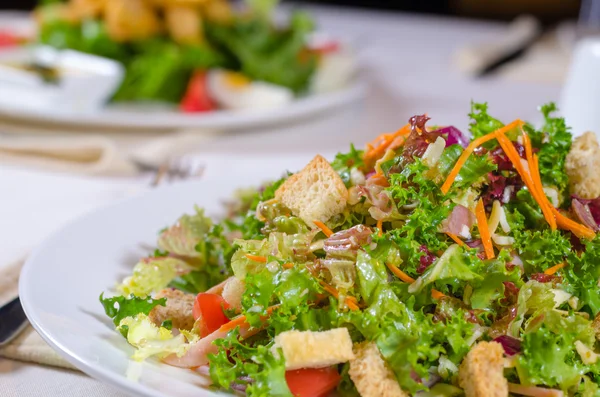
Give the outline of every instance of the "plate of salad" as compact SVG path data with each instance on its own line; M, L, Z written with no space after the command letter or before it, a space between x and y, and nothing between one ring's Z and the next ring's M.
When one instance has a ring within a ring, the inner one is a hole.
M58 103L48 106L23 106L2 100L0 112L11 117L30 118L59 123L150 128L197 127L235 128L279 122L333 109L359 100L364 94L364 87L358 75L358 65L354 48L349 43L316 30L315 23L310 15L300 10L293 11L283 18L275 18L274 11L277 1L249 0L242 4L221 0L113 0L46 1L36 9L30 22L35 25L33 37L22 37L16 30L11 40L10 34L11 24L0 30L4 38L0 45L0 54L10 68L16 62L22 62L22 47L30 48L32 62L19 68L33 73L54 68L45 58L41 65L36 52L49 46L60 53L52 58L60 60L61 51L74 51L114 61L122 67L118 83L106 103L94 109L69 108ZM42 80L52 88L61 85L61 78L50 81ZM54 75L62 75L57 65Z
M136 395L159 396L245 394L249 396L457 396L595 396L599 394L600 254L600 186L597 182L600 146L592 132L574 139L562 118L555 117L553 103L540 107L545 122L537 127L518 119L505 124L488 113L487 105L473 103L468 130L433 124L426 115L415 115L396 132L379 135L361 150L353 146L330 161L318 155L298 172L286 172L272 182L260 185L263 174L230 182L206 180L159 189L88 214L51 237L27 260L20 281L20 292L27 315L41 336L79 369ZM241 184L259 187L235 191Z

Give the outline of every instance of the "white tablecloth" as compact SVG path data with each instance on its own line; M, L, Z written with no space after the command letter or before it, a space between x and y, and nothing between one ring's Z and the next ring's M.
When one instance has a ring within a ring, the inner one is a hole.
M470 42L489 39L502 33L503 24L406 14L381 13L333 8L311 7L321 27L337 36L348 37L360 46L365 75L371 86L365 106L344 111L300 125L282 129L224 136L221 140L209 142L198 157L202 160L209 153L284 155L311 152L327 152L347 148L349 140L361 145L380 132L391 131L404 124L412 114L427 113L436 123L466 128L470 99L489 102L493 114L507 121L518 117L535 121L539 119L536 107L545 102L558 99L560 87L556 85L514 83L496 80L492 78L477 80L462 76L451 67L451 58L457 48ZM100 204L146 189L147 180L91 180L62 176L51 176L24 170L0 169L0 260L6 261L23 255L47 235L69 219ZM42 397L47 396L122 396L118 391L78 373L0 359L0 396Z

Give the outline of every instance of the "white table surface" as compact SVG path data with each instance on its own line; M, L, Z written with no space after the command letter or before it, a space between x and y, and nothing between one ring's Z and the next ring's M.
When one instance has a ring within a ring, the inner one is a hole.
M438 124L453 125L466 130L470 100L487 101L493 114L504 120L511 120L517 117L537 121L537 106L551 100L557 101L561 86L507 82L492 78L474 79L460 75L452 66L451 59L457 49L471 42L489 39L502 34L503 24L449 18L320 7L310 7L322 28L336 35L353 39L360 46L365 75L371 87L365 104L296 126L268 131L229 135L207 143L198 157L205 160L208 154L222 153L240 155L247 153L289 155L312 152L327 152L346 149L350 140L362 145L380 132L391 131L403 125L412 114L427 113ZM44 174L32 171L3 168L0 172L0 266L25 254L41 240L67 220L98 205L138 192L146 187L146 179L120 180L87 179ZM119 397L123 394L80 373L0 359L0 396L112 396Z

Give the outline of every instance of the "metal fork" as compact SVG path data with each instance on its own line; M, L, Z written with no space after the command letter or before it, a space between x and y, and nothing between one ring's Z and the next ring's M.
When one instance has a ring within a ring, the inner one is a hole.
M165 181L171 182L177 180L182 180L196 177L200 177L204 174L205 166L202 164L199 165L188 157L182 156L174 156L161 163L160 165L149 164L135 159L134 162L141 171L145 171L152 172L153 176L150 185L154 187Z

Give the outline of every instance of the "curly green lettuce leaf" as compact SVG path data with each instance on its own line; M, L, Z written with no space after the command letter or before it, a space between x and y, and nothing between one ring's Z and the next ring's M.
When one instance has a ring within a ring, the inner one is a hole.
M134 360L141 361L149 357L155 356L159 358L163 358L174 353L179 357L183 356L188 350L192 343L198 340L198 336L183 330L178 335L174 335L170 329L162 326L157 326L149 319L147 315L139 313L135 316L125 317L119 323L117 330L127 330L127 341L137 349L132 357Z
M275 196L275 192L287 179L290 173L286 173L283 177L278 180L268 184L263 188L256 191L249 210L239 226L239 230L241 231L244 240L257 240L266 238L266 233L262 233L265 226L265 222L257 218L256 213L257 208L261 202L265 202L274 198Z
M470 283L473 292L469 298L472 309L490 310L501 305L501 301L505 296L505 282L512 282L518 289L523 283L519 268L515 267L510 270L506 265L512 259L506 250L502 250L496 259L484 262L485 264L481 273L483 277L479 280Z
M562 117L553 117L552 114L558 110L555 104L551 102L539 107L544 117L544 123L540 130L528 129L533 146L540 149L538 154L539 162L539 170L543 184L549 186L556 186L560 192L564 192L568 184L568 177L565 170L566 157L570 150L572 142L572 135L569 128Z
M541 272L564 261L566 253L570 252L571 248L571 244L568 237L562 231L546 229L539 231L529 229L527 230L516 230L512 233L515 240L514 247L523 262L525 270L527 274Z
M196 248L206 237L213 225L212 220L205 215L203 209L196 207L196 214L192 215L182 215L176 224L168 228L161 233L158 240L158 246L161 250L166 251L172 254L193 258L200 258L201 254Z
M517 361L517 373L522 384L529 385L544 385L550 387L559 387L565 391L576 388L582 380L582 376L587 373L599 374L597 365L591 366L584 364L576 350L575 342L580 341L585 345L594 347L595 337L590 321L575 313L565 314L554 311L549 311L544 314L542 322L533 331L525 333L522 342L522 352Z
M254 346L239 340L239 334L238 330L232 330L224 339L219 339L214 342L219 349L218 354L209 354L209 365L211 378L215 384L229 391L233 383L246 386L246 394L250 397L265 397L269 396L286 397L292 397L285 378L285 364L282 352L274 354L269 345L259 345Z
M111 318L117 327L123 319L127 317L132 317L141 314L147 315L156 305L166 306L166 298L154 299L147 297L142 298L131 296L128 298L124 296L117 296L109 298L104 298L104 294L102 293L99 298L107 316Z
M453 244L443 253L441 257L418 278L410 286L408 290L411 293L418 293L428 285L435 282L439 282L459 280L464 281L477 280L483 277L476 272L474 258L464 251L464 249L456 244Z
M497 165L493 163L490 157L486 155L479 156L477 155L470 155L467 159L456 178L453 185L453 189L457 189L466 188L475 185L479 185L486 180L487 175L491 172L497 170ZM456 144L448 147L444 150L436 166L436 171L440 177L439 180L442 181L450 172L456 162L464 150L460 145Z
M600 311L600 286L597 284L600 279L600 237L596 237L592 241L583 241L584 251L580 253L571 250L566 261L568 265L562 272L566 280L563 284L564 289L578 298L581 306L581 310L586 311L595 317Z
M357 150L352 143L350 146L350 151L346 153L338 153L331 164L333 169L338 173L346 186L348 187L352 186L351 173L353 169L359 169L364 166L363 155L363 150Z
M260 80L287 87L297 93L307 90L312 76L317 66L316 57L312 54L301 55L306 43L307 36L314 28L314 24L311 18L305 12L295 12L291 15L288 29L278 29L269 21L259 18L238 18L232 23L227 25L210 23L205 24L207 37L215 46L224 49L224 53L229 54L229 62L238 67L243 74L254 80Z
M555 295L552 290L551 284L547 283L540 283L534 280L530 280L522 286L519 292L517 302L517 313L515 318L509 326L509 334L514 337L519 337L522 331L527 329L529 323L541 314L554 308L555 304Z
M480 137L488 134L504 126L504 124L498 120L492 117L488 113L488 107L487 103L481 103L471 102L471 111L469 114L471 121L469 128L472 135L472 139L476 139Z
M406 206L410 209L405 222L387 233L391 240L396 243L403 255L409 274L414 274L419 262L419 258L426 254L419 248L423 245L432 252L443 251L448 247L447 239L440 238L439 230L441 223L449 216L455 204L448 201L434 181L429 178L427 172L430 169L417 158L413 163L409 164L399 173L390 174L390 187L386 189L391 193L393 199L399 209Z
M193 269L187 263L180 259L171 257L149 257L141 260L133 269L132 275L125 278L122 283L117 286L117 290L124 295L128 295L132 294L139 297L143 297L166 288L176 277L188 273Z

